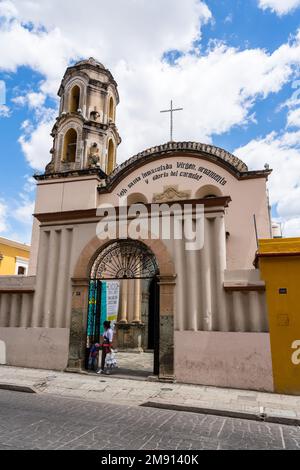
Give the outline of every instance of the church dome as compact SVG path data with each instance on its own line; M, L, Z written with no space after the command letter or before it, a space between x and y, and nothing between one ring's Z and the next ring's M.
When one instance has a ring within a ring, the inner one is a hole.
M101 69L105 69L104 65L92 57L88 58L90 59L81 60L74 64L74 67L78 66L89 65L90 65L101 68Z

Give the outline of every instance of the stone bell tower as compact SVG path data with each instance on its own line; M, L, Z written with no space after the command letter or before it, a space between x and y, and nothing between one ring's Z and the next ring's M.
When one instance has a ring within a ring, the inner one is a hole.
M108 175L116 168L116 150L121 141L115 122L116 116L116 108L119 103L119 97L116 83L111 73L100 63L91 57L89 60L83 60L68 68L62 81L58 94L60 98L60 105L59 114L51 134L54 139L54 144L51 150L52 158L46 169L46 175L71 172L90 169L100 169Z

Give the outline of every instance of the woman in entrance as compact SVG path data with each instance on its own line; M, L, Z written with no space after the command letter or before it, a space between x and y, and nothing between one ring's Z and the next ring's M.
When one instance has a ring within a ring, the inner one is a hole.
M108 353L111 353L111 350L113 338L113 331L111 327L111 323L109 321L105 321L103 325L104 327L103 341L102 348L101 367L98 371L97 373L100 374L104 373L105 365L105 360ZM107 369L106 373L109 374L109 372Z

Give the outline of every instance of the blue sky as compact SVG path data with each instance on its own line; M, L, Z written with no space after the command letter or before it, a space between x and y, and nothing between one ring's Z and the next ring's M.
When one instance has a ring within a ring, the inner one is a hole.
M0 181L0 235L29 243L34 199L34 186L30 177L37 171L41 172L48 161L51 144L49 133L54 121L57 105L56 92L66 66L80 58L92 55L111 69L118 83L121 102L118 113L118 127L123 140L119 153L119 162L148 147L168 140L168 123L159 111L165 109L171 98L185 110L175 120L175 139L207 141L237 154L252 168L262 168L267 161L274 169L270 190L274 217L284 223L286 235L300 235L300 201L300 103L295 94L300 76L300 2L296 0L187 0L152 0L151 5L143 0L113 0L109 2L92 0L88 9L82 0L64 1L64 14L59 15L59 0L28 1L24 0L0 0L0 79L6 83L6 103L0 103L1 166ZM92 19L89 15L92 3L95 11Z

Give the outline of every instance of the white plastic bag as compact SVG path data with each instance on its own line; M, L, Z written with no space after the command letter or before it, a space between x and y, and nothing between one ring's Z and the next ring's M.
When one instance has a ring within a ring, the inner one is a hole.
M115 353L112 349L110 354L109 352L106 356L105 361L105 367L108 369L112 369L117 368L117 362Z

